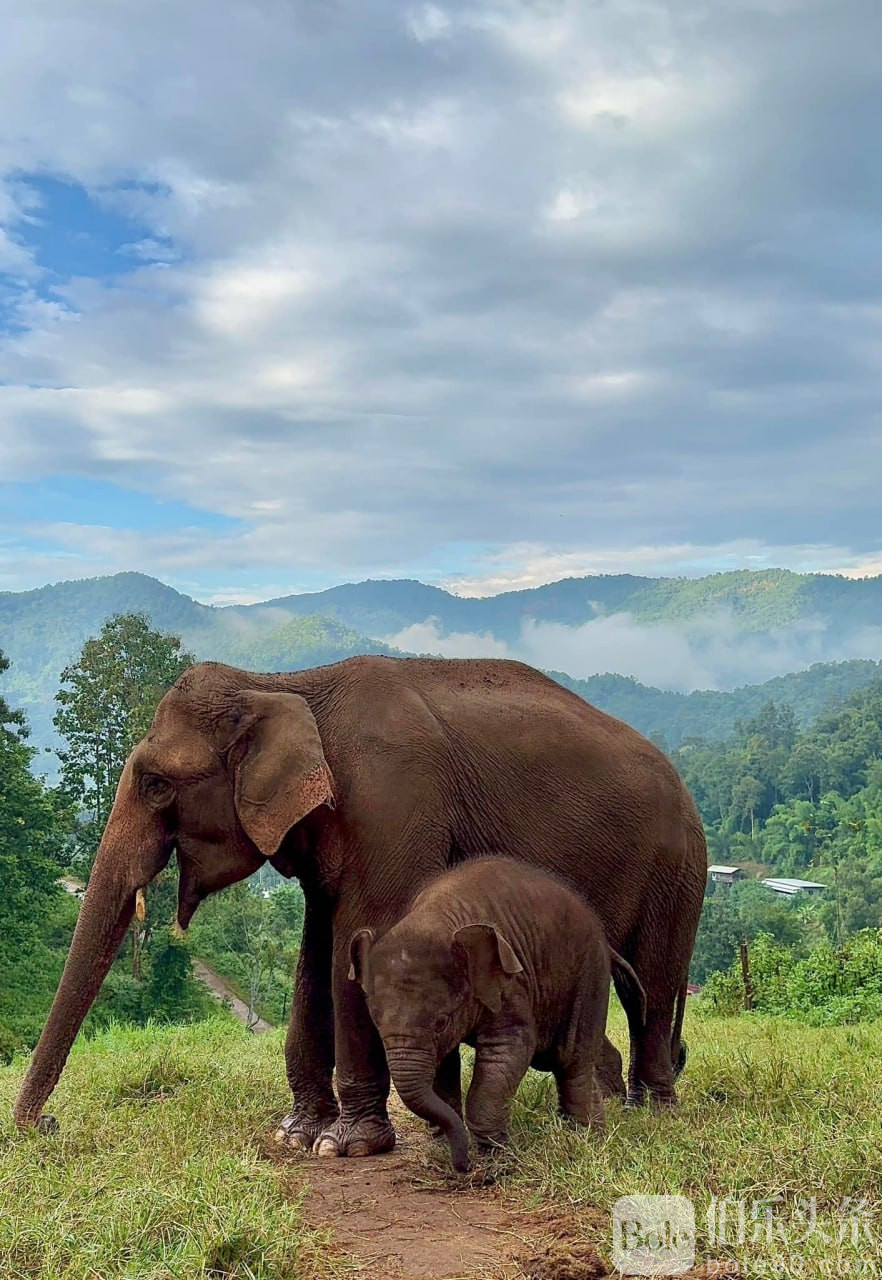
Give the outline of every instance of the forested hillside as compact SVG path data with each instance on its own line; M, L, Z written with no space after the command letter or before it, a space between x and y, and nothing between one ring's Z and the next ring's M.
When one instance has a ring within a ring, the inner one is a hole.
M294 617L279 610L241 611L207 607L143 574L127 573L108 577L61 584L26 593L0 593L0 646L12 662L1 686L11 705L24 709L30 723L32 743L39 749L58 743L52 724L60 673L90 635L97 633L108 618L121 613L139 612L160 632L179 635L194 656L262 670L289 670L336 661L357 653L391 653L390 646L360 635L333 619L312 616ZM43 766L53 773L54 763L43 758Z
M768 703L755 717L739 723L729 739L713 743L693 739L671 754L697 802L707 834L710 861L741 867L747 879L730 886L710 884L693 961L693 975L698 981L733 964L740 941L762 935L760 975L754 981L757 1006L775 1013L787 1009L833 1020L882 1015L882 753L882 681L877 680L801 729L789 705ZM780 898L756 881L766 875L793 877L826 885L824 893ZM718 995L724 1010L744 997L738 966ZM784 976L798 974L809 964L803 984L787 989Z
M515 640L525 619L576 626L602 614L627 613L640 623L685 621L723 611L734 615L741 630L762 632L812 617L837 634L846 634L857 627L882 626L882 581L878 578L853 580L827 574L800 574L772 568L758 571L739 570L700 578L652 578L623 574L570 578L538 587L476 598L460 597L415 581L375 581L342 585L314 594L282 597L266 603L296 614L315 613L331 616L367 634L387 635L430 617L437 619L442 631L490 632L496 639Z
M482 599L465 598L413 581L370 581L253 605L216 608L203 605L143 574L130 573L56 585L25 593L0 593L0 645L13 662L1 686L10 703L27 711L36 748L56 744L51 722L59 674L83 644L114 613L142 612L157 630L178 635L194 655L263 670L287 670L334 661L356 653L439 652L450 635L457 637L456 653L480 653L501 651L524 657L516 643L526 628L534 640L528 659L545 668L542 626L568 638L569 652L590 662L590 644L579 629L603 619L626 619L629 628L650 628L663 624L667 631L647 630L645 647L648 653L699 620L699 631L689 633L697 664L718 642L722 629L736 651L741 634L762 652L766 638L771 649L787 635L778 666L792 653L795 673L685 693L642 683L632 677L599 672L582 679L560 670L555 677L595 704L674 747L688 737L718 738L731 732L737 720L754 715L768 698L789 703L803 725L828 704L867 683L879 673L875 627L882 626L882 579L853 581L825 575L802 575L776 570L719 574L702 579L652 579L621 575L574 579ZM849 661L811 663L801 660L826 646ZM615 641L604 653L604 668L613 667L617 654ZM391 640L411 628L410 643L394 644ZM846 637L855 637L854 656Z
M856 659L839 663L814 664L810 669L729 691L697 691L687 694L647 687L632 678L609 674L578 680L559 672L551 672L554 678L593 704L630 724L666 748L675 748L689 738L718 739L728 737L739 721L754 715L769 701L790 705L798 724L805 725L828 706L837 704L854 691L882 676L882 662Z

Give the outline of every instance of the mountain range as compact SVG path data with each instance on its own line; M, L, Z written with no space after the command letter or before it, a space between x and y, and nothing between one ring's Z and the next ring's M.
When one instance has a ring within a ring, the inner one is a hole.
M544 668L585 698L673 746L688 736L722 737L770 698L790 702L804 723L831 701L882 675L882 580L764 570L721 573L698 579L648 578L625 575L595 575L482 598L461 597L414 580L387 580L345 584L321 592L286 596L253 605L207 606L146 575L134 573L60 583L27 592L0 594L0 647L13 663L3 682L3 695L27 712L36 746L51 747L55 739L51 723L61 670L113 613L143 612L157 629L178 634L198 658L211 658L258 670L289 670L338 660L356 653L434 652L450 655L512 655Z

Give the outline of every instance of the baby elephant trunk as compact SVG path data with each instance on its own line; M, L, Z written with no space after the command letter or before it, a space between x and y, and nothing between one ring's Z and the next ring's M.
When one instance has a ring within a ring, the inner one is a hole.
M468 1139L464 1124L459 1115L434 1092L433 1084L436 1065L434 1054L420 1049L405 1047L387 1048L387 1059L394 1085L402 1101L413 1113L440 1128L449 1144L454 1169L461 1173L469 1171Z

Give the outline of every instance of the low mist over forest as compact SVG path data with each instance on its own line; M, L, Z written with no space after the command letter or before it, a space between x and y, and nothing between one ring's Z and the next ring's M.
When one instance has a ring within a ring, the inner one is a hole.
M253 604L211 608L145 575L132 573L61 583L30 592L0 593L0 644L13 664L0 686L11 704L27 711L35 746L54 746L52 720L59 673L104 621L117 613L142 612L156 629L177 634L198 658L219 660L257 670L290 670L339 660L357 653L429 653L447 656L509 656L552 672L588 700L674 746L688 736L723 737L770 698L789 703L803 724L835 699L875 678L882 653L882 580L767 570L720 573L696 580L609 575L567 579L541 587L486 597L463 597L411 580L369 581Z

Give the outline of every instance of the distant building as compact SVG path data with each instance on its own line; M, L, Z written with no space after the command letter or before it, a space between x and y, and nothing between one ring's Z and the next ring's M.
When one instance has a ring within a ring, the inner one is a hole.
M739 880L744 878L744 872L740 867L724 865L710 865L708 868L708 874L713 883L732 884Z
M688 983L686 989L687 996L692 996L700 994L702 989L701 984Z
M776 893L787 896L792 896L801 893L813 895L822 892L828 887L822 883L790 878L765 878L761 883Z

